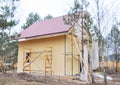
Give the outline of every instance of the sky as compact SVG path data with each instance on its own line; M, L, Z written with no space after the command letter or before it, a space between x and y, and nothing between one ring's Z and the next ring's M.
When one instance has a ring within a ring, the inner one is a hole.
M19 29L20 26L24 24L22 23L25 23L26 18L30 12L32 12L36 13L36 12L41 16L39 17L43 18L49 14L53 16L54 17L60 16L66 14L67 14L68 11L74 0L20 0L20 3L18 7L16 16L18 19L18 16L20 20L19 21L19 25L16 27L18 31L22 29Z
M49 14L50 14L54 17L55 17L67 14L70 8L71 7L72 7L74 0L20 0L20 4L18 6L16 14L16 18L19 19L19 24L14 28L18 31L21 31L20 27L26 22L26 18L30 12L34 12L35 14L36 12L41 16L39 17L43 18ZM109 29L112 22L113 24L113 20L114 21L112 17L114 16L117 17L115 16L119 17L120 12L119 8L120 10L120 5L119 7L120 1L118 0L116 2L113 0L101 0L100 5L101 3L101 8L103 7L106 9L103 9L105 13L105 16L104 16L102 20L104 20L103 24L104 23L109 24L107 28L106 26L106 29L110 30ZM97 11L96 9L94 0L87 0L90 2L89 6L88 11L92 13L90 14L93 15L94 20L96 17L94 16L96 16L95 12ZM104 35L108 33L106 30L106 33L103 29L104 34L103 32ZM108 22L108 18L109 20L111 22ZM105 28L105 27L103 25L103 28ZM107 18L104 18L105 17L107 16Z
M60 16L60 15L65 13L69 7L70 3L71 5L73 0L21 0L21 6L24 11L25 15L26 14L32 11L33 12L37 12L41 15L40 16L44 17L45 16L49 13L52 15L56 16Z

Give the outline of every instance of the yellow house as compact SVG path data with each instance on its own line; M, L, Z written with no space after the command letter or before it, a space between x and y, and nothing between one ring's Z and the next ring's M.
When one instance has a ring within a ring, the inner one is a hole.
M74 32L74 25L66 25L63 20L63 16L39 22L38 22L32 25L23 31L22 31L20 36L19 39L19 43L18 62L18 66L17 72L22 72L37 73L41 73L46 75L48 74L65 76L66 75L74 75L78 73L80 73L80 56L77 51L75 45L73 41L73 37L77 42L77 38Z

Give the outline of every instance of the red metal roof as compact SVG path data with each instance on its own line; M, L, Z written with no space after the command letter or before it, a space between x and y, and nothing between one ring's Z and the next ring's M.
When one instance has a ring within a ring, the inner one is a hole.
M63 16L59 17L58 17L43 21L40 21L32 25L23 31L22 30L21 34L19 38L28 38L42 36L46 35L55 34L67 32L70 30L71 26L70 25L66 25L63 20Z

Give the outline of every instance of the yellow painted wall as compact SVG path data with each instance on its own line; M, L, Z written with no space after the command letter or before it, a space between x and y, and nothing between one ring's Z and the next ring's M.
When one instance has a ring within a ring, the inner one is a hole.
M64 36L55 36L57 37L46 38L40 39L36 39L32 40L24 41L19 42L19 46L18 59L18 67L17 72L23 72L23 54L25 50L25 48L31 48L32 53L33 52L37 52L45 50L47 48L48 50L48 47L52 47L53 51L52 49L53 55L53 65L52 67L54 76L55 75L64 75ZM45 57L45 53L42 55L34 61L31 65L31 70L42 70L44 73ZM67 69L66 73L67 75L71 75L71 56L66 56L67 60L66 69ZM74 58L73 63L74 61L73 68L73 72L74 74L78 73L79 69L78 70L78 66L79 68L78 63L79 65L78 60L77 62ZM67 48L66 50L67 52L71 50L71 43L69 39L71 38L69 37L71 36L67 35ZM32 55L32 59L33 59L40 54L32 54L31 57ZM76 52L75 49L74 52Z
M70 34L69 35L67 35L67 38L66 38L67 44L66 44L66 52L67 54L72 54L72 46L73 46L73 67L72 67L72 55L66 55L67 61L66 61L67 62L67 65L66 65L67 69L66 69L66 73L67 75L72 75L72 70L73 70L73 75L75 75L76 73L79 73L79 69L81 69L79 68L80 66L79 66L79 62L78 62L79 59L77 55L78 55L78 52L76 48L74 42L72 42L72 36ZM72 44L73 44L73 45ZM73 68L73 69L72 69Z

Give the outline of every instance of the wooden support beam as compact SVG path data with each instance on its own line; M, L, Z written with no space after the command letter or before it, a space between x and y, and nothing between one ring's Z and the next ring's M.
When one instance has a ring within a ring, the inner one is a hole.
M71 35L75 37L77 37L77 35L76 34L71 32L72 33L68 33Z
M31 49L29 48L25 48L25 51L23 53L23 72L27 69L24 68L28 67L28 69L26 70L30 71L28 72L31 73L31 65L26 66L27 63L28 65L27 61L31 62ZM26 60L26 53L29 53L29 56Z
M81 61L79 60L78 60L75 56L74 59L78 61L79 62Z
M72 52L71 56L71 60L72 66L71 65L72 77L73 75L73 67L74 69L73 65L74 61L73 63L73 34L71 34L71 54Z
M66 40L66 35L64 35L64 74L66 77L66 42L67 38Z
M25 51L23 53L23 72L28 71L29 71L30 74L32 70L33 71L31 68L31 64L39 57L43 54L46 53L45 60L45 72L44 70L45 78L46 78L47 73L50 73L51 77L52 75L52 55L53 57L52 53L52 49L53 48L49 47L51 49L47 50L46 50L39 52L31 52L31 49L27 48L25 48ZM38 54L39 53L39 55L35 57L35 58L31 60L32 57L31 54ZM30 53L28 58L24 58L26 57L26 53ZM29 60L29 63L26 62ZM33 70L36 71L40 71L38 70Z
M39 57L44 53L47 51L44 51L42 52L36 57L32 60L31 59L31 57L27 59L24 61L24 65L23 69L27 68L29 65L31 70L31 66L30 65ZM27 60L30 60L30 62L26 65L25 65Z
M45 80L48 72L49 74L50 72L51 77L52 75L52 55L53 57L52 53L52 49L51 47L51 51L48 51L45 56L45 72L44 70L45 76Z
M90 73L89 73L87 67L86 69L87 66L82 56L81 57L81 53L77 42L75 38L73 36L73 40L78 51L83 63L85 67L86 72L88 72L87 74L90 81L91 81L91 78Z

